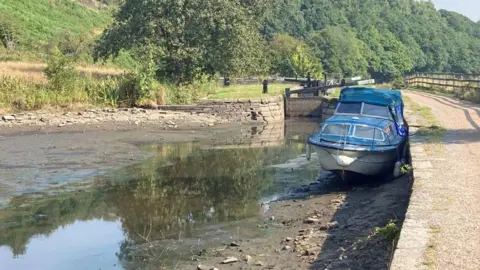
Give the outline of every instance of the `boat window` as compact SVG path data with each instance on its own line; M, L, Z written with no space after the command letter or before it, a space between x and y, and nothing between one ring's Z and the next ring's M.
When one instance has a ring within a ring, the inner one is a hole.
M396 134L396 130L394 126L392 125L390 125L384 130L390 143L393 141L394 141Z
M362 103L358 102L360 103L340 103L338 107L336 112L342 114L359 114L361 113Z
M376 105L365 103L363 107L362 114L362 115L375 116L386 118L390 118L388 107L384 106Z
M349 124L326 124L323 129L322 132L322 134L327 135L331 135L344 136L348 135L350 126Z
M384 141L385 139L382 131L378 129L366 126L358 125L355 126L355 127L353 136L357 138L364 139L372 140L374 136L376 141Z

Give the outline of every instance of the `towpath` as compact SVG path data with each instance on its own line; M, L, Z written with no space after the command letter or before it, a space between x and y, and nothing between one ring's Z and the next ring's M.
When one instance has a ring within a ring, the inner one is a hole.
M404 95L417 106L407 105L407 114L414 123L422 125L428 125L428 119L418 106L429 107L431 114L445 131L440 139L434 140L430 137L412 137L412 155L415 178L411 200L406 219L391 269L440 269L444 270L455 269L480 269L480 106L475 105L446 97L417 92L405 91Z

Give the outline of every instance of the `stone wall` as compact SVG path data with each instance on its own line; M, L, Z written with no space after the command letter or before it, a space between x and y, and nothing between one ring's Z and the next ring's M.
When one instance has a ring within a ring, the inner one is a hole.
M274 123L258 125L250 125L246 126L234 134L230 137L219 138L214 145L210 146L204 146L207 148L219 148L223 149L234 148L244 148L271 147L280 146L284 144L285 134L285 126L283 122L276 122Z
M285 117L284 112L284 101L283 96L277 96L258 99L245 99L223 100L201 100L197 105L179 106L165 105L167 106L158 106L158 109L174 111L182 111L200 114L207 114L217 116L228 120L232 122L251 123L265 123L283 121Z
M328 99L324 97L291 97L286 99L286 116L291 117L321 117L323 118L331 116L334 113L337 99Z

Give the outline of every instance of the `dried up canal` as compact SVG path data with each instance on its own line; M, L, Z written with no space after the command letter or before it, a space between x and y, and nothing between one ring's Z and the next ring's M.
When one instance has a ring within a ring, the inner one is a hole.
M310 162L305 159L303 143L318 123L292 120L277 125L262 127L218 127L194 131L157 131L153 126L137 129L90 131L82 132L6 134L0 142L0 269L63 269L196 269L198 265L228 269L387 269L393 249L389 233L395 233L396 227L384 227L391 220L401 227L410 194L411 180L407 177L375 183L364 181L350 187L320 170L315 156ZM240 260L229 264L221 264L229 255ZM382 227L375 235L375 227Z

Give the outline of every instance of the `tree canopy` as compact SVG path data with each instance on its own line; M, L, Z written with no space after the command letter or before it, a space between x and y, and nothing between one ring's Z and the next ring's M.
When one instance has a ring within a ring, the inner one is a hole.
M136 49L142 53L147 45L154 50L158 76L177 81L194 80L199 74L216 75L245 75L278 74L286 76L302 76L309 71L313 73L340 73L345 76L360 75L383 79L389 79L410 72L480 72L480 25L457 13L444 10L437 11L431 2L408 0L338 0L334 1L318 0L193 0L189 1L161 0L140 1L126 0L115 17L113 25L105 31L96 47L95 55L98 59L117 55L120 51Z

